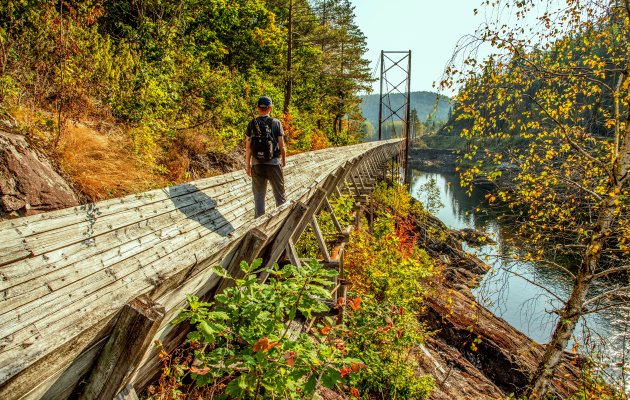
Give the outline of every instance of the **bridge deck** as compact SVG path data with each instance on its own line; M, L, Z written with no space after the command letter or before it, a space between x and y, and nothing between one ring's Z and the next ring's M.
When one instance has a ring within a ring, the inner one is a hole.
M222 262L249 230L256 228L271 237L298 202L306 202L326 179L344 166L387 159L396 153L399 141L376 142L304 153L288 158L285 174L288 203L279 208L272 207L271 195L267 200L269 213L254 220L250 179L241 171L154 191L0 223L0 386L0 398L63 398L70 393L73 378L88 370L108 333L115 315L126 304L143 293L165 306L167 314L159 335L168 329L168 322L183 304L185 293L205 293L218 281L208 268Z

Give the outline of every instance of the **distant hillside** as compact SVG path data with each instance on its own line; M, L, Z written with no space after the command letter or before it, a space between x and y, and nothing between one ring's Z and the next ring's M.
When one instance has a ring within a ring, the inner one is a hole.
M416 109L418 116L423 122L427 120L429 115L433 113L437 94L432 92L421 91L419 92L412 92L410 101L412 110ZM379 94L373 94L362 98L361 110L364 118L368 119L373 126L377 126L379 114ZM436 113L433 119L437 121L447 121L450 107L449 98L445 96L440 96ZM400 107L404 104L404 98L402 94L395 94L389 96L391 103L391 108L396 109ZM384 108L384 119L386 112Z

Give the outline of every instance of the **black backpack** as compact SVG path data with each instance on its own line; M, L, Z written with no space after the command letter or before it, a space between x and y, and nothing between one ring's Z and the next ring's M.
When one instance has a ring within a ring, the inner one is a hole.
M252 156L261 161L268 161L272 159L274 155L274 138L272 128L273 118L255 118L253 121L254 128L250 140L251 152Z

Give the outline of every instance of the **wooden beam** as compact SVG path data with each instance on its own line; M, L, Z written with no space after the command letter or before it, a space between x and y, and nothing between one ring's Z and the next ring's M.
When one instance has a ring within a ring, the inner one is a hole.
M325 199L324 205L327 210L330 214L333 224L339 233L343 233L343 229L340 224L329 201L327 197Z
M112 333L96 363L91 373L89 381L80 398L87 400L105 399L109 400L116 396L121 387L125 387L127 377L135 368L141 357L152 344L153 338L165 314L164 307L154 302L146 296L140 296L125 306L122 310Z
M290 240L296 229L309 209L310 208L300 201L293 209L285 221L280 231L274 240L268 259L265 262L265 267L268 268L272 266L278 259L285 249L288 242ZM265 272L259 276L259 282L265 282L268 277L269 273Z
M320 207L323 200L327 194L326 190L323 188L318 188L314 195L312 196L308 206L309 209L307 213L305 213L304 217L296 227L291 237L295 243L301 235L310 221L311 220L311 216L316 214Z
M311 215L311 222L310 220L313 230L314 234L321 252L322 252L323 258L325 262L330 262L331 260L327 247L317 220L315 215Z
M243 272L240 266L242 261L244 261L250 264L257 258L268 239L267 235L257 229L253 229L247 233L235 252L226 269L232 278L237 279L243 277ZM214 291L214 295L221 293L227 288L233 286L234 282L232 279L223 278L219 283Z
M288 257L291 264L299 268L301 268L302 265L296 250L295 245L292 239L289 239L289 240L286 246L286 252Z

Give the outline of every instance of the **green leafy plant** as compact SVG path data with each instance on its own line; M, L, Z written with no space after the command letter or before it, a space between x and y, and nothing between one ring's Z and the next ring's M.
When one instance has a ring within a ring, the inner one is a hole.
M357 297L348 300L343 325L338 328L345 340L345 345L350 357L361 358L365 364L352 366L352 373L349 377L349 382L352 387L359 388L364 398L377 399L426 399L435 385L432 376L421 376L416 371L415 352L424 339L424 330L416 315L405 308L389 302L381 302L371 298L362 301Z
M341 329L350 356L359 357L364 360L366 368L361 368L349 377L350 383L366 398L390 399L397 398L427 398L435 384L430 376L422 376L417 373L416 351L424 339L425 330L417 317L423 306L423 298L427 291L423 282L434 274L434 265L426 252L417 246L416 218L424 212L419 203L413 202L404 185L377 184L374 194L374 217L371 227L364 223L352 233L345 258L347 277L351 283L353 298L345 304L344 323Z
M391 302L400 306L408 307L415 303L411 310L418 311L425 290L421 282L432 275L434 267L432 261L425 251L416 245L417 237L415 230L416 218L423 212L419 203L413 203L405 186L378 184L374 193L375 205L375 217L371 229L365 229L366 223L352 233L346 256L346 267L349 280L353 282L353 289L357 294L373 296L378 300Z
M234 280L234 286L215 296L214 303L203 302L193 295L187 296L189 308L179 314L174 324L188 322L195 328L188 335L187 341L193 352L193 360L187 365L178 365L180 373L177 378L184 391L187 378L192 382L187 390L203 395L211 392L217 398L309 398L319 384L331 388L341 382L341 369L352 362L359 363L359 359L348 358L332 338L317 331L311 336L304 332L293 331L290 322L300 315L310 319L316 314L330 311L323 301L331 298L328 287L332 284L331 280L338 272L325 269L316 262L297 268L289 264L278 271L260 268L261 262L260 258L249 265L243 261L241 265L245 277ZM258 283L258 273L270 273L270 279L265 283ZM232 279L218 266L215 271L225 278ZM325 323L329 325L333 322L328 318Z

